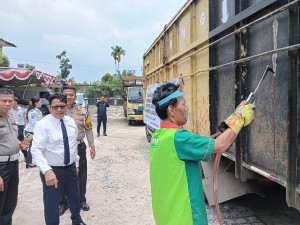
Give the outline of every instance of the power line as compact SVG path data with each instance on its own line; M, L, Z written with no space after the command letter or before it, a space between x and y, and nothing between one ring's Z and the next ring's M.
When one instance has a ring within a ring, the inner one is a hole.
M56 64L60 64L58 63L53 62L47 61L49 62L45 61L41 61L35 60L24 59L12 58L10 56L10 59L17 60L25 61L34 62L45 63Z
M42 61L36 60L25 59L17 58L11 58L10 56L10 59L23 61L28 62L35 62L47 64L54 64L59 65L59 62ZM91 67L91 66L95 67L98 65L77 65L76 63L76 67ZM135 68L139 68L140 66L140 65L138 66L126 66L126 67L127 68L130 67ZM124 67L120 67L122 68L125 68L125 65ZM71 61L72 67L74 64L73 65ZM127 70L131 70L130 69L126 69ZM124 71L125 69L123 69Z

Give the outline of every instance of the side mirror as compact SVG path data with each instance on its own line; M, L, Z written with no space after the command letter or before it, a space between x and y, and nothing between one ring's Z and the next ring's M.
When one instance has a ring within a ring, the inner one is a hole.
M127 93L126 92L122 92L122 97L125 102L127 99Z
M88 99L86 98L84 98L84 107L87 112L88 110Z

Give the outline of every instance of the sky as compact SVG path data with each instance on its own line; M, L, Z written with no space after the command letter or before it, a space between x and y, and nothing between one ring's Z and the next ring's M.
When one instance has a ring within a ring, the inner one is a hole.
M16 45L18 48L3 47L3 54L9 58L11 63L10 67L17 67L18 63L34 65L37 70L56 76L59 70L59 60L55 57L65 49L73 67L68 78L74 77L77 82L93 82L99 80L106 73L115 74L115 64L111 52L111 46L119 45L126 51L126 55L121 57L120 70L135 70L137 75L142 75L142 63L143 55L163 29L164 25L168 23L186 1L184 0L80 0L1 0L0 15L0 38Z

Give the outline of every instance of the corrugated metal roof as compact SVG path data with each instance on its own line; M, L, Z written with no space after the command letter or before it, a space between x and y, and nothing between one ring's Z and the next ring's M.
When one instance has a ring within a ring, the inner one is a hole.
M0 46L9 47L17 47L17 46L11 43L0 38Z

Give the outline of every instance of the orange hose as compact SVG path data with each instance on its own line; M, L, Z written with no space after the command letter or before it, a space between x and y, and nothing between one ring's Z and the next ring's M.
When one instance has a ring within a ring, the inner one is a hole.
M219 208L218 200L217 185L217 175L220 162L221 156L222 155L218 153L216 156L215 163L214 163L213 180L213 188L214 198L215 206L218 218L220 225L223 225L222 220L221 214Z

